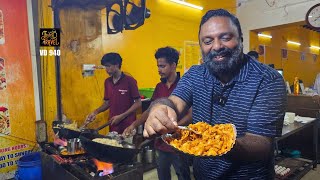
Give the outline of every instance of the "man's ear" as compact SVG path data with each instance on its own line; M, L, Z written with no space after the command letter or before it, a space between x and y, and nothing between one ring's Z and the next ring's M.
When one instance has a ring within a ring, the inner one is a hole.
M176 69L177 66L177 63L173 62L175 63L172 63Z

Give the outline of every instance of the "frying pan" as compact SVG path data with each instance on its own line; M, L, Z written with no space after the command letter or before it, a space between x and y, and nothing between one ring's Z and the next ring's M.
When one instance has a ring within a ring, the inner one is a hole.
M86 152L77 153L71 154L64 154L60 152L59 155L62 157L68 158L69 157L76 157L81 156L86 154Z
M79 138L80 134L84 132L91 133L96 133L100 130L111 124L111 122L109 121L96 129L83 129L80 131L76 131L71 129L65 128L63 126L63 122L57 121L53 121L52 123L52 127L55 134L57 134L59 131L59 137L67 139Z
M215 156L211 155L197 155L188 153L181 150L177 148L170 144L170 140L171 141L175 139L179 139L181 137L181 133L179 132L175 132L177 133L169 134L171 133L163 134L161 137L164 142L168 145L170 146L177 152L189 155L195 157L209 158L213 158L219 156L221 156L229 152L233 147L235 143L236 139L235 138L233 143L230 148L230 149L222 154L216 155ZM237 131L235 125L232 124L232 126L234 130L234 137L236 138L237 136Z
M52 143L40 143L41 148L46 152L50 154L56 155L60 155L59 156L64 158L73 157L77 157L83 155L84 155L87 153L85 152L74 154L65 154L61 153L61 151L53 147L56 146Z
M108 162L119 163L127 163L132 162L135 156L140 152L141 148L150 143L154 139L148 139L144 141L137 147L134 146L134 145L124 141L120 141L123 146L124 147L117 147L96 142L92 141L93 139L98 138L105 138L112 139L112 138L105 136L97 134L87 133L82 133L79 137L83 148L84 148L87 153L98 159L102 161Z

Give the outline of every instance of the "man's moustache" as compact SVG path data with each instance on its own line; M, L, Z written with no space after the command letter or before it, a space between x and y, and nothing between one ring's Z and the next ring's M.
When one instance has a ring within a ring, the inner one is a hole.
M210 60L214 58L214 57L221 56L230 56L232 53L232 49L227 48L223 48L217 51L214 50L210 51L208 55L207 56L207 60Z

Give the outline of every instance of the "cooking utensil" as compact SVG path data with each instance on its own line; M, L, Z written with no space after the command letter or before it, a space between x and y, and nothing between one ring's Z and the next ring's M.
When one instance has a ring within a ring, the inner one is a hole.
M222 154L215 156L206 156L208 155L200 156L199 154L199 156L192 154L187 153L180 150L170 144L169 142L175 139L177 139L181 137L181 133L180 132L176 132L172 134L169 133L165 134L164 133L161 137L164 142L170 146L175 150L180 153L186 154L194 157L199 157L208 158L206 157L210 158L219 156L226 154L228 151ZM236 127L232 124L232 125L234 129L234 137L238 136L237 135ZM232 145L230 150L229 151L232 149L235 142L235 138L234 141ZM187 128L186 130L188 130ZM201 137L200 135L199 137Z
M79 128L80 130L84 129L86 126L92 122L94 121L87 121L80 127Z
M84 155L86 155L86 152L82 151L84 152L78 153L72 153L74 154L69 153L65 154L61 153L58 155L65 158L72 157L76 157Z
M79 137L81 133L85 132L92 133L98 133L98 131L110 125L111 123L109 121L96 129L82 129L81 131L71 130L73 129L64 128L63 123L64 122L57 121L53 121L52 126L55 133L55 134L59 132L59 137L63 138L68 139L78 138Z
M144 153L144 158L146 163L153 163L155 159L155 150L150 148L149 146L149 148L145 148Z
M142 135L143 133L144 125L142 124L143 125L139 125L137 129L137 133L138 135Z
M86 152L82 150L83 151L78 151L74 153L71 153L67 152L67 148L63 146L59 146L58 149L54 148L55 145L52 143L43 143L42 145L41 143L41 147L45 152L49 152L49 154L55 154L60 156L61 157L67 158L70 157L75 157L83 155L87 154L86 153Z
M112 139L112 138L105 136L97 134L87 133L83 133L79 136L83 149L84 147L85 151L94 157L102 161L108 162L125 163L132 162L135 157L141 150L141 148L153 141L153 139L148 139L144 141L137 147L135 145L128 143L125 141L121 141L121 145L124 147L117 147L92 141L93 139L98 138L105 138Z
M200 135L202 134L194 130L189 127L185 126L178 126L179 129L186 130L190 131L198 135Z

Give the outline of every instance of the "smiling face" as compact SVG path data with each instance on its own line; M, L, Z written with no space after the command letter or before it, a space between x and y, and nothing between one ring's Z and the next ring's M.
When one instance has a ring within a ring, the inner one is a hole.
M241 58L243 46L237 28L228 17L215 16L210 18L209 20L202 25L199 34L199 40L203 58L205 64L211 73L219 76L232 74L240 65Z

